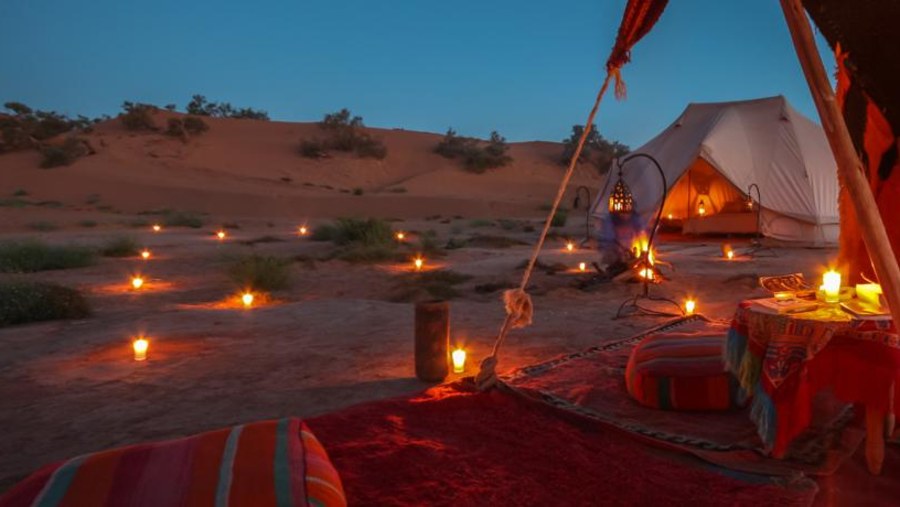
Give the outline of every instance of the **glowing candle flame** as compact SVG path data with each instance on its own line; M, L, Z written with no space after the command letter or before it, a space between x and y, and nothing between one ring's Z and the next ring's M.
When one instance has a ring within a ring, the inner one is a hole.
M221 240L225 239L226 235L226 233L225 232L220 230L221 231L218 231L216 235L219 240Z
M457 349L453 351L451 355L453 364L453 369L454 373L463 373L465 370L466 355L467 355L465 350L461 348L457 348Z
M396 239L399 241L403 241L405 238L405 233L401 231L395 234Z
M249 292L245 292L241 297L242 302L244 306L245 307L249 307L253 304L254 300L254 296L253 294Z
M419 257L414 260L414 266L416 270L421 270L423 267L424 261L423 259Z
M575 246L573 242L569 241L571 242L567 242L566 246L566 250L570 252L574 251Z
M579 271L584 272L586 271L586 263L584 262L580 262L578 268L579 266Z
M144 284L144 282L143 278L139 276L136 276L132 278L131 283L132 287L136 290L141 288Z
M648 280L653 280L654 276L654 273L652 269L646 268L644 268L639 271L639 276Z
M298 230L299 234L299 235L304 236L308 234L308 228L305 226L300 226Z
M152 226L152 230L155 232L159 232L161 231L161 227L159 224L155 224Z
M695 311L696 307L696 301L692 299L689 299L685 301L684 308L686 315L693 315Z
M147 356L147 352L149 347L149 341L143 337L139 337L133 341L134 361L142 361L146 360Z
M147 260L150 258L151 254L149 250L145 249L141 252L141 255L142 259Z
M673 214L672 213L668 213L667 215L667 219L670 220L674 219L673 218Z
M701 202L698 207L698 212L700 216L704 216L706 213L706 209L705 205Z

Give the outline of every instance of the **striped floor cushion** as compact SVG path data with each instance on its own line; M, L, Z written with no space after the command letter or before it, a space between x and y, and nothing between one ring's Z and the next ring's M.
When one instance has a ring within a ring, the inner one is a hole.
M345 506L346 502L340 479L321 444L301 420L290 418L242 425L175 440L119 448L86 455L46 467L25 480L0 498L0 507L42 506L230 506Z
M726 337L726 330L719 326L711 325L708 330L695 333L663 333L649 336L640 342L631 353L626 370L626 384L629 394L643 405L666 410L727 410L741 406L743 402L736 379L726 371L722 360Z

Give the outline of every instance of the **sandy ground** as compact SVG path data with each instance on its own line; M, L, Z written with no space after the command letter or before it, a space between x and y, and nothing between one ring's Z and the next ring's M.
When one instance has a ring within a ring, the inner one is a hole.
M99 244L120 234L130 234L153 251L153 259L103 259L92 267L32 274L26 278L55 281L87 292L96 314L86 320L43 323L0 329L0 492L42 464L107 447L181 436L242 422L290 415L312 416L365 401L417 391L428 386L415 379L413 365L413 303L393 302L410 264L356 265L335 260L293 263L293 287L274 295L274 301L246 311L234 303L235 288L224 272L229 258L251 251L310 259L326 254L333 246L296 237L294 221L264 222L253 217L227 220L238 225L224 243L213 239L213 229L168 229L159 234L119 225L121 214L30 208L23 210L0 210L9 230L1 238L39 237L50 243ZM612 320L619 303L639 289L635 284L610 283L588 293L573 287L581 274L538 272L531 286L537 313L533 327L513 332L502 351L500 370L507 370L649 328L660 320L652 318ZM835 253L829 250L779 249L776 257L726 261L720 258L721 240L679 242L662 240L658 256L674 265L668 281L652 291L682 301L688 293L698 298L698 311L714 318L728 318L739 300L759 293L754 281L758 275L802 271L813 277ZM458 287L462 295L452 302L452 339L470 350L469 374L474 374L477 362L487 353L504 315L499 292L480 294L474 287L487 283L518 280L532 247L525 245L508 248L466 248L450 251L444 260L427 259L427 266L448 269L474 277ZM485 233L533 242L538 233L506 230L461 219L396 221L395 228L409 231L434 229L442 240ZM47 233L25 232L23 223L40 219L75 222L89 215L108 220L94 229L70 227ZM561 239L551 239L540 260L576 266L578 262L597 260L596 252L585 249L565 253ZM150 359L144 363L131 360L130 338L144 332L151 340ZM149 282L138 294L128 288L129 274L140 271ZM577 237L584 232L584 219L574 218L563 232ZM272 235L281 241L248 245L241 242Z

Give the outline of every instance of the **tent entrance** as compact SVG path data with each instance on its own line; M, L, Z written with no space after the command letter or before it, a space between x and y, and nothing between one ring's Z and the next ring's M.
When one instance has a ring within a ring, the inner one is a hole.
M681 225L682 232L688 234L755 234L757 230L757 219L755 211L747 207L746 194L729 181L714 167L702 157L697 157L670 189L663 210L663 218L667 225L674 227Z

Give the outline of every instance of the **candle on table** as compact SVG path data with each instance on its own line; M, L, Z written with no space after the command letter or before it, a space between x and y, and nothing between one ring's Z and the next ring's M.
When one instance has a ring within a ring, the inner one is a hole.
M696 307L696 301L693 299L689 299L685 301L684 307L686 315L693 315L695 311Z
M836 303L840 301L841 275L840 273L834 270L830 270L823 275L823 282L820 288L824 293L826 303Z

